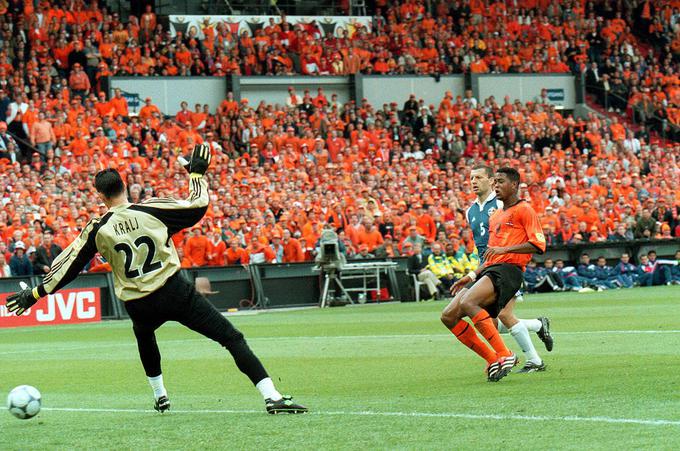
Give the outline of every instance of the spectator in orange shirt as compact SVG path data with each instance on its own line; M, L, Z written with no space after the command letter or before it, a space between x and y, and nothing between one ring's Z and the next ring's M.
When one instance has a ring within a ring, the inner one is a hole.
M145 100L145 104L140 110L139 117L143 124L148 119L153 117L154 113L161 114L160 110L156 105L152 104L152 99L148 96Z
M115 116L121 116L124 118L128 118L128 105L127 100L123 97L120 89L116 88L114 92L114 96L109 102L112 107L113 107Z
M208 262L208 254L210 247L210 243L207 237L203 235L200 226L195 226L192 230L188 239L184 247L185 253L194 264L196 266L205 266Z
M288 263L301 262L305 260L304 253L300 243L296 238L293 238L289 229L285 229L282 236L284 241L282 241L284 249L283 254L283 262Z
M44 155L56 144L56 138L51 123L47 120L43 111L38 112L38 121L34 123L30 133L31 144L37 147L40 153Z
M219 232L214 231L210 231L205 235L208 239L209 243L208 258L208 262L209 266L225 266L227 260L226 253L227 247L225 242L221 238Z
M366 217L363 224L363 230L359 230L358 243L360 245L365 245L368 247L368 251L372 252L379 246L384 242L383 238L379 231L375 226L371 218Z
M226 265L245 265L249 263L248 253L242 248L240 246L238 239L235 238L230 241L229 247L226 251Z
M421 230L425 237L426 241L430 243L434 241L437 231L436 225L434 220L430 214L425 212L421 204L416 204L413 206L416 219L416 226Z
M186 269L198 266L194 264L189 257L185 255L184 250L181 246L176 248L181 268Z
M89 94L91 87L89 79L86 73L82 70L82 66L78 63L73 64L73 70L69 78L69 86L71 89L74 96L79 96L82 100Z

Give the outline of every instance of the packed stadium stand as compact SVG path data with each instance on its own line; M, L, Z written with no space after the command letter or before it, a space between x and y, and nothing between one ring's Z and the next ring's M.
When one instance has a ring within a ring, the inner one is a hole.
M517 167L522 176L521 194L540 214L549 244L592 242L655 238L670 239L680 236L680 133L680 81L677 69L680 46L680 3L673 1L584 2L535 0L427 2L374 2L371 27L349 26L340 36L326 35L318 23L290 25L284 15L251 33L234 33L225 22L201 29L201 39L193 32L172 34L151 9L125 20L96 2L68 1L0 1L0 269L0 276L45 273L55 255L73 240L92 214L104 213L92 184L92 175L105 167L117 167L127 182L131 202L154 196L185 196L188 184L177 156L188 154L194 144L209 141L214 152L211 206L201 226L174 236L184 267L248 264L259 253L269 262L312 261L314 248L326 223L337 230L351 257L410 255L412 242L437 243L455 255L474 256L474 243L465 223L464 210L475 198L467 178L474 163ZM444 92L438 104L426 104L416 93L395 92L391 104L373 105L363 98L340 104L325 90L292 93L286 104L252 103L229 94L215 111L207 105L177 105L176 111L161 111L150 97L135 115L120 91L109 97L103 83L109 76L301 75L505 73L569 73L583 77L593 110L581 118L554 108L543 94L530 102L499 99ZM91 263L90 271L107 270L105 261ZM22 247L30 257L15 259Z

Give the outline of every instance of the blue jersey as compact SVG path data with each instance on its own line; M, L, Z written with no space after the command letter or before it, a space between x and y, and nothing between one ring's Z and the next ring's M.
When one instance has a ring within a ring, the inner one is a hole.
M473 238L481 261L483 261L483 255L486 250L489 237L489 218L494 211L503 207L503 202L497 199L494 190L489 195L481 205L478 199L467 209L466 214L467 221L473 233Z

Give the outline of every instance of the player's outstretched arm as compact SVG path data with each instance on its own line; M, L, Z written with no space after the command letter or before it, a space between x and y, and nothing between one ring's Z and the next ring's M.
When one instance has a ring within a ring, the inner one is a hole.
M25 310L31 307L40 298L57 291L75 279L86 264L93 258L97 251L95 239L99 226L100 218L93 218L88 223L78 237L58 255L52 264L50 272L44 278L41 284L33 288L27 287L21 291L12 295L7 298L7 307L10 312L14 312L18 315L23 314Z
M190 174L189 195L187 199L179 200L168 198L152 198L139 204L134 205L129 208L147 212L160 220L167 226L170 236L181 230L192 226L201 220L207 210L209 202L209 195L208 184L204 177L209 167L211 159L210 147L206 143L195 145L190 161L185 161L184 166Z

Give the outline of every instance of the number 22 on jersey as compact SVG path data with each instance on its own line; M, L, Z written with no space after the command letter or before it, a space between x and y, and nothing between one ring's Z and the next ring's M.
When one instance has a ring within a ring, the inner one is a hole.
M159 270L162 266L161 261L154 261L156 250L155 242L148 236L143 235L137 238L134 242L134 249L128 244L123 242L115 244L114 251L125 253L125 276L131 279ZM138 253L143 252L142 247L146 247L146 254L141 268L131 269Z

